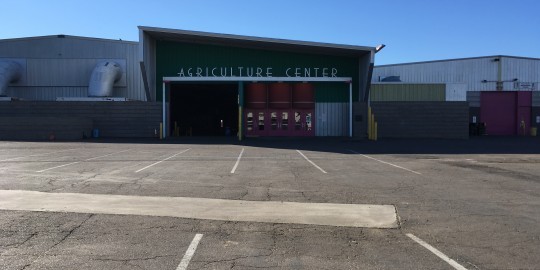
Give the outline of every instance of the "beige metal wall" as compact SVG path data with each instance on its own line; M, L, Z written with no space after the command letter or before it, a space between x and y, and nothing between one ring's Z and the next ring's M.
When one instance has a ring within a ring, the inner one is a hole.
M113 92L114 96L125 97L136 100L146 100L138 59L138 42L99 39L68 36L46 36L29 38L0 40L0 59L10 59L15 60L21 64L24 70L23 79L17 83L12 84L8 89L8 96L31 100L54 100L58 97L86 97L91 72L98 62L110 60L118 62L123 68L123 78L115 84Z

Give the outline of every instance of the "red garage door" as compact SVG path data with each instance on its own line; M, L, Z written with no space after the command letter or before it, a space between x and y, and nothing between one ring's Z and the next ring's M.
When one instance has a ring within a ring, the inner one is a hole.
M525 123L525 130L529 130L532 98L531 92L512 92L490 91L490 92L481 92L481 108L480 115L481 121L486 124L486 133L489 135L514 135L523 133L523 129L520 125L522 121Z

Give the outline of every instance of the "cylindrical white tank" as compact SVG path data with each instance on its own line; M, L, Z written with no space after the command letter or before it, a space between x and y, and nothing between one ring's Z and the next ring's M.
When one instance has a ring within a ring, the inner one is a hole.
M5 60L0 60L0 96L7 96L7 88L9 84L15 82L21 78L23 69L20 64L16 63L15 61Z
M109 97L113 95L113 87L114 83L120 80L122 76L122 69L120 65L112 61L108 61L97 64L92 73L89 84L88 93L88 97Z

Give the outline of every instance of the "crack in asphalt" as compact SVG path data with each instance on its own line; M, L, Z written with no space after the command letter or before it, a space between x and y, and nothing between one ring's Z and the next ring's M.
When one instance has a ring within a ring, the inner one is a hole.
M5 247L18 247L24 244L29 241L39 233L40 232L34 232L31 234L21 242L14 243L5 245L4 244L0 244L0 246Z
M20 269L23 270L30 266L35 262L45 255L47 255L48 252L60 244L64 241L86 222L96 214L89 214L87 218L67 232L67 234L61 239L53 245L46 250L43 254L39 256L31 262L25 265Z

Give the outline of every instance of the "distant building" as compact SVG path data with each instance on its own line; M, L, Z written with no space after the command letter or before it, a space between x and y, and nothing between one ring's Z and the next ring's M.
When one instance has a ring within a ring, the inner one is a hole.
M466 101L470 104L469 123L485 123L487 133L493 135L517 135L528 134L531 127L538 127L540 123L540 59L497 55L493 56L398 64L376 66L373 71L371 101Z

